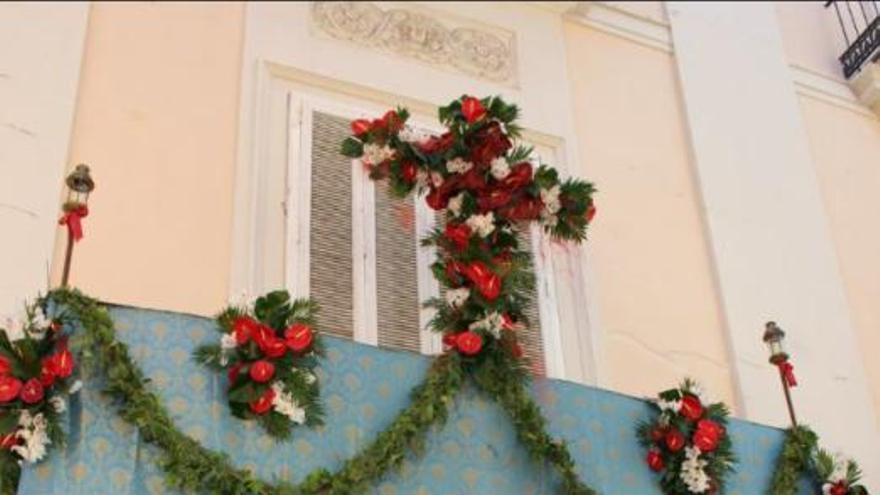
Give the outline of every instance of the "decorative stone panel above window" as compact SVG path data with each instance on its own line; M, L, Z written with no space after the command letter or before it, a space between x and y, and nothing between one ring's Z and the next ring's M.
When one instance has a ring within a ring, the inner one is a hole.
M416 59L432 65L511 86L517 84L515 35L511 32L464 21L448 16L407 8L383 8L372 2L320 2L313 3L311 20L315 30L336 39L348 41L363 46Z

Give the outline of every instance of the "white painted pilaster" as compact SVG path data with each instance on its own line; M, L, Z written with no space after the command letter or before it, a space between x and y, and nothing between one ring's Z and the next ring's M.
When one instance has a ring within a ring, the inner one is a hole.
M56 3L0 3L0 229L2 241L0 266L0 315L20 313L25 298L31 298L46 290L56 231L63 177L68 164L68 153L88 15L88 2L60 2Z
M787 340L801 385L793 391L799 419L815 428L828 448L843 450L859 459L875 481L880 474L880 457L877 450L877 424L838 265L790 71L785 58L773 3L671 2L667 4L696 167L729 335L730 350L740 391L740 410L750 419L782 426L788 424L777 372L767 363L767 353L761 340L764 321L775 319L788 333Z

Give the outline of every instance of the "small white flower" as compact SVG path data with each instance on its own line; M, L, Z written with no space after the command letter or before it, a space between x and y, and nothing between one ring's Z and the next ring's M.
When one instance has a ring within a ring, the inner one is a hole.
M464 198L464 193L462 192L450 199L447 207L452 214L457 217L461 212L461 210Z
M466 302L470 295L470 289L466 288L460 288L456 289L451 289L446 292L445 297L448 304L454 308L457 308L461 306Z
M429 134L423 130L418 128L414 128L408 125L407 124L398 134L398 138L402 141L410 143L421 143L427 140L429 136Z
M510 171L510 167L507 161L504 157L498 157L493 159L491 163L491 173L494 178L498 180L502 180L509 175Z
M477 233L481 237L485 237L491 234L495 230L494 219L494 215L492 211L481 215L472 215L466 220L466 224L470 227L472 231Z
M448 172L453 173L458 173L462 174L467 172L474 166L473 163L467 161L460 157L457 157L453 159L446 162L446 167Z
M551 213L557 213L561 207L561 204L559 200L560 191L560 187L558 184L549 189L545 188L541 189L540 194L541 200L544 205L545 210Z
M83 384L81 380L76 380L71 386L68 393L72 395L73 394L75 394L81 390Z
M830 483L834 484L847 480L848 460L842 453L838 452L833 454L833 461L834 463L833 470L828 479Z
M49 400L50 405L52 406L56 413L62 413L67 410L67 405L65 400L62 397L56 396Z
M680 477L685 484L692 493L702 493L708 490L710 486L710 479L704 469L708 462L699 458L701 451L696 447L685 447L685 460L681 466Z
M432 185L436 188L441 186L443 184L444 180L442 174L436 171L432 172L431 173L431 177L430 175Z
M271 386L275 394L272 403L274 409L281 414L285 415L292 421L298 424L303 424L306 419L305 409L299 406L299 405L292 395L286 392L283 386L280 382L276 381Z
M317 381L317 377L313 373L308 371L304 371L303 373L305 378L306 383L310 385L315 383Z
M503 317L497 312L491 312L484 318L469 325L469 330L483 330L488 332L496 338L500 338L501 333L504 323Z
M362 158L363 162L372 165L378 165L394 156L394 151L387 145L379 146L379 144L369 143L363 146L363 156Z
M665 412L666 411L670 411L675 414L679 413L681 406L681 401L677 400L673 401L666 401L662 399L657 399L657 405L661 411Z
M32 324L35 329L41 330L45 330L51 325L52 321L45 315L41 306L37 305L35 309L35 312L32 320Z
M12 450L22 458L24 462L33 463L38 462L46 455L47 447L51 442L47 434L47 422L44 416L40 413L35 416L31 416L30 411L24 410L20 413L19 420L19 428L16 432L16 437L24 441L22 444L12 447Z

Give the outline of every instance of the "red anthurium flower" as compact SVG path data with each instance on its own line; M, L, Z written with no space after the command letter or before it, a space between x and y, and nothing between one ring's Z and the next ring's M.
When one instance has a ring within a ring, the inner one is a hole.
M0 376L0 403L4 403L9 402L17 398L22 387L21 381L10 375Z
M234 365L227 371L228 380L230 386L234 384L238 377L240 371L243 366L243 364L239 362Z
M694 434L692 440L695 446L699 448L703 452L712 452L718 447L719 437L708 430L703 430L697 429Z
M44 387L38 379L32 378L25 383L20 392L21 400L27 404L35 404L41 401L44 397Z
M829 495L847 495L847 488L844 482L838 482L829 489Z
M663 459L659 451L655 449L651 449L648 453L646 458L646 462L651 470L657 472L661 471L665 466Z
M41 367L41 371L39 379L41 383L44 387L48 387L52 386L55 380L56 376L54 370L54 365L52 357L48 357L43 360Z
M513 320L506 312L501 315L502 321L502 328L508 330L512 331L517 329L517 324Z
M464 265L457 261L453 260L448 260L445 267L445 272L446 276L454 287L460 284L460 278L463 273L465 269Z
M10 362L4 357L0 355L0 375L6 375L11 373L12 369Z
M367 133L371 129L371 125L369 121L365 119L358 119L351 122L351 129L354 135L359 136L359 137Z
M680 414L687 419L691 421L697 421L703 415L703 408L699 398L693 395L686 395L682 398L681 403Z
M697 424L697 430L705 431L711 435L720 438L724 436L725 430L723 426L716 422L712 420L708 419L701 419Z
M501 182L503 186L509 189L517 189L527 185L532 179L532 165L528 162L522 162L512 167L510 172Z
M417 175L417 166L414 162L406 161L401 164L401 176L404 181L408 183L414 183Z
M585 216L587 223L589 223L592 221L596 214L597 210L596 206L594 204L590 204L586 211Z
M285 339L288 347L295 352L302 352L308 349L312 344L314 336L311 328L307 325L298 323L290 326L285 332Z
M486 210L493 210L507 205L511 199L511 195L509 191L504 189L496 189L484 193L478 197L477 201L479 209Z
M259 324L258 325L252 334L252 338L262 352L266 353L266 346L276 335L274 329L273 329L267 325Z
M53 320L55 321L52 321L49 328L54 332L56 332L60 331L63 327L62 323L57 320Z
M479 280L486 279L492 272L482 261L474 261L469 264L463 266L463 272L472 282L476 282Z
M459 333L456 337L456 346L461 353L465 355L472 356L478 354L482 348L483 342L482 337L475 333L470 331L466 331Z
M265 383L272 379L275 373L275 367L271 362L264 360L260 360L255 362L251 365L249 374L252 380L259 383Z
M475 282L476 287L483 297L490 301L494 301L500 295L501 287L501 279L497 274L493 273L486 278Z
M453 333L448 333L443 335L442 339L443 345L450 347L456 347L457 335L459 334Z
M534 220L540 217L541 212L543 208L543 203L537 198L527 196L502 209L501 213L512 221L519 221Z
M462 114L468 123L473 123L486 115L486 110L480 100L471 96L467 96L462 99L461 108Z
M18 438L15 435L15 433L8 433L10 434L0 435L0 450L9 450L13 447L19 444Z
M432 188L428 195L426 197L426 201L429 206L430 207L435 210L441 210L445 208L448 204L449 199L447 194L443 192L439 189Z
M437 152L443 152L449 149L454 142L454 137L451 132L447 132L440 136L441 137L432 136L423 142L417 145L423 153L427 153L429 154Z
M287 352L288 348L285 340L272 336L265 343L263 347L263 351L268 358L280 358Z
M390 133L395 133L400 131L403 127L403 122L398 114L395 110L388 110L384 115L381 120L382 126Z
M51 357L51 368L54 375L60 378L68 378L72 374L74 366L74 362L72 354L66 347L59 352L55 354Z
M460 224L448 223L445 228L444 232L444 236L452 242L459 251L466 249L472 232L469 226L465 224Z
M666 433L665 440L667 448L672 452L677 452L681 450L684 446L686 442L684 435L679 430L675 429L671 429Z
M259 323L249 317L243 316L235 319L233 323L233 332L238 345L244 345L249 341L253 334L259 326Z
M460 183L452 183L452 185L475 191L482 191L487 187L487 183L485 179L484 173L480 172L477 168L472 168L467 172L460 176Z
M271 410L273 401L275 397L275 392L271 387L266 390L262 396L249 404L249 407L252 412L259 415L265 414Z
M662 442L665 438L666 430L658 426L651 429L650 434L651 439L656 443Z

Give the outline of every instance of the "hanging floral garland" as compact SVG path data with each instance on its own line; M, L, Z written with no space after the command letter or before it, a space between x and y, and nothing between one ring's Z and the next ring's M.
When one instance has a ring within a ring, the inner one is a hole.
M26 306L24 319L9 319L0 330L0 475L5 481L17 478L17 465L35 463L44 458L51 447L63 446L65 438L59 416L67 409L67 396L78 391L82 383L73 378L75 369L74 357L68 346L68 337L61 317L47 317L47 304L43 301Z
M640 424L637 429L637 435L641 444L647 449L646 463L651 470L661 474L660 485L664 493L672 495L708 494L723 493L725 477L730 473L736 460L733 454L731 440L726 430L729 413L727 406L722 403L703 405L698 388L694 382L686 380L680 387L661 392L656 400L651 403L658 415L653 421Z
M519 438L537 459L549 460L562 477L561 491L570 494L594 494L578 477L566 446L546 435L545 420L522 386L529 379L518 333L529 324L524 312L534 287L530 253L519 246L518 231L537 221L552 239L579 242L585 240L587 226L595 214L592 184L576 178L561 179L556 169L538 162L529 147L516 143L521 131L516 122L520 110L498 97L478 98L466 95L439 109L439 120L448 130L440 136L425 135L406 125L410 113L404 108L388 111L381 119L352 121L352 136L342 142L341 153L359 161L375 180L388 180L392 193L400 197L413 193L422 194L429 207L444 213L445 226L435 229L422 243L436 247L437 259L432 265L433 274L445 290L445 297L428 300L425 305L436 310L429 328L441 334L450 360L506 409L517 428Z
M287 291L275 291L257 299L252 307L227 307L216 318L217 328L221 335L220 344L202 345L193 352L196 361L216 371L226 371L229 383L227 394L229 406L234 416L248 420L258 420L270 436L280 440L289 439L294 425L316 426L323 423L319 386L314 370L323 351L319 335L314 331L316 304L304 299L291 301Z

